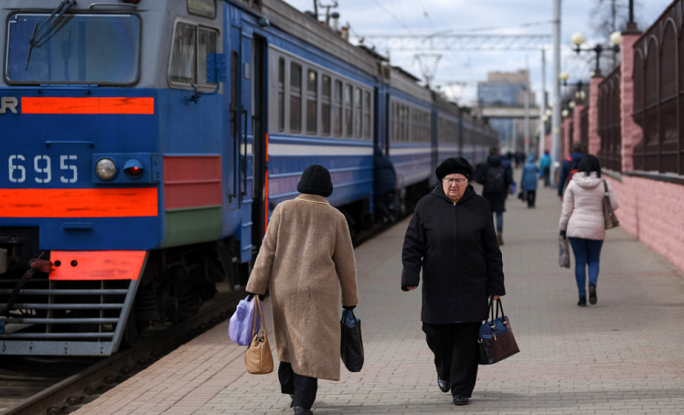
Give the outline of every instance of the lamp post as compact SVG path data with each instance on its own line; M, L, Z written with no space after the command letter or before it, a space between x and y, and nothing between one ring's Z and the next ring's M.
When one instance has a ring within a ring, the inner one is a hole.
M553 98L551 103L553 108L552 123L552 135L551 156L552 158L550 182L552 186L556 185L555 173L560 164L560 83L558 79L561 70L560 47L561 25L561 0L554 0L553 5L553 45L554 49L553 64Z
M604 46L600 44L596 44L593 48L581 48L581 45L585 42L585 38L583 34L578 32L572 35L571 41L575 46L574 50L578 55L581 52L594 52L596 55L596 67L594 73L596 75L600 75L600 56L603 51L608 50L615 52L619 52L619 46L621 42L621 33L617 31L611 34L610 41L614 46Z

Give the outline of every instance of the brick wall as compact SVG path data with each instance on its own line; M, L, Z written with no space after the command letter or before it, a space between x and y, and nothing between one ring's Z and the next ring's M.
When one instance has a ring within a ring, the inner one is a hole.
M583 105L577 105L574 110L573 119L574 125L575 127L573 133L572 142L570 145L575 142L581 142L582 128L581 112L586 107Z
M589 106L589 112L588 116L589 120L588 137L588 153L591 154L596 155L600 152L601 144L600 137L598 131L598 108L599 85L603 80L604 78L600 76L593 76L590 81Z
M616 193L620 206L616 213L622 227L684 272L684 257L682 249L684 245L684 222L678 213L684 205L684 186L665 182L622 175L622 182L608 178Z
M640 127L634 121L632 117L634 106L634 83L632 78L634 62L634 51L633 46L640 34L623 33L621 49L622 60L621 65L621 120L622 142L621 152L622 160L622 171L633 171L633 161L632 157L634 146L640 142L642 137L642 132Z

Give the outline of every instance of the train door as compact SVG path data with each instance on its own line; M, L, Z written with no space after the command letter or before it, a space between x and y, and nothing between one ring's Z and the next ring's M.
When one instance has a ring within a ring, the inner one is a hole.
M252 197L253 201L252 208L252 242L254 246L259 247L265 231L268 211L267 154L266 118L267 114L266 78L267 74L266 65L267 48L265 39L257 36L252 39L252 64L253 72L251 93L252 111L252 133L253 137L252 154Z
M240 198L242 218L241 225L241 261L250 260L261 242L264 230L265 168L265 136L266 100L265 96L266 56L265 39L243 32L241 36L241 66L242 80L240 114L241 119L240 154Z

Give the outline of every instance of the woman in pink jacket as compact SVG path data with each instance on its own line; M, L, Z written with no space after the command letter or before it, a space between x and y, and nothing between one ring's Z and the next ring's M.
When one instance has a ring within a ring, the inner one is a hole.
M602 245L605 238L605 229L603 211L603 200L605 192L604 182L606 183L612 208L617 209L619 205L614 193L612 186L601 178L601 168L598 158L593 155L585 155L581 161L564 194L562 210L559 226L561 236L569 238L574 254L576 263L575 270L576 279L579 291L579 299L578 306L586 306L586 271L587 265L589 270L589 301L592 305L597 303L596 287L599 271L599 262Z

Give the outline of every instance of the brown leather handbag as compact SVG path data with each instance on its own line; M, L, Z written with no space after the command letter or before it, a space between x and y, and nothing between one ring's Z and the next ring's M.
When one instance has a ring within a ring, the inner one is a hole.
M250 345L245 353L244 357L247 371L252 374L268 374L273 372L274 365L270 346L267 337L267 333L266 326L261 304L259 297L255 295L254 299L256 303L252 331L252 340ZM263 331L263 335L261 338L258 332L255 332L256 325L257 311L261 318Z
M604 221L604 225L605 229L611 229L620 225L619 221L613 210L610 199L610 194L605 180L603 180L604 190L603 207Z

